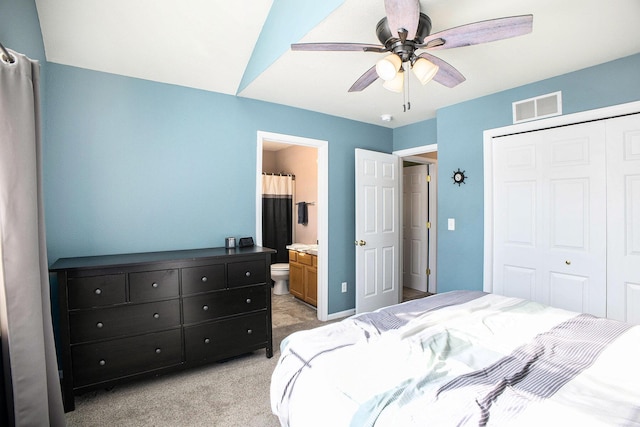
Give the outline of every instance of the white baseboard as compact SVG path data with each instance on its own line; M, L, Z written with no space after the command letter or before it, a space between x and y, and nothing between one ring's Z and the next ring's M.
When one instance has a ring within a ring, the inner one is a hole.
M354 315L355 313L355 309L349 309L351 310L346 310L341 312L333 313L328 315L327 320L335 320L348 317Z

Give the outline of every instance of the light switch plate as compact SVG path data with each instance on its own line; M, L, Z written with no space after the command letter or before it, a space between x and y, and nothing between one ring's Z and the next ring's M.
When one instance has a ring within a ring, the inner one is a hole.
M448 230L452 231L455 230L455 218L448 218Z

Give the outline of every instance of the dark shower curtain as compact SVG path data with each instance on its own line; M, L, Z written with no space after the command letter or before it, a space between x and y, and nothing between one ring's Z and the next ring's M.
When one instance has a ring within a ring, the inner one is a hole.
M293 176L268 175L263 175L263 218L262 222L263 236L263 246L278 250L271 260L275 263L288 263L288 252L285 246L292 243L292 218L293 196Z

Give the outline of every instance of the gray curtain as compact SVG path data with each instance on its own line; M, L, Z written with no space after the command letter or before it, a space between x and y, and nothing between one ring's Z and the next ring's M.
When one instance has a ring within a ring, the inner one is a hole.
M0 55L0 327L4 376L4 388L9 406L8 410L10 422L18 426L64 426L65 422L53 334L44 224L42 188L42 153L40 123L39 64L23 55L9 51L16 60L11 64Z

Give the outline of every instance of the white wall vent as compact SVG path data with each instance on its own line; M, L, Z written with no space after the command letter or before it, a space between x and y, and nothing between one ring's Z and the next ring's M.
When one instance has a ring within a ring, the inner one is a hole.
M517 123L537 119L555 116L562 114L562 100L561 91L515 102L512 104L513 114L513 124Z

